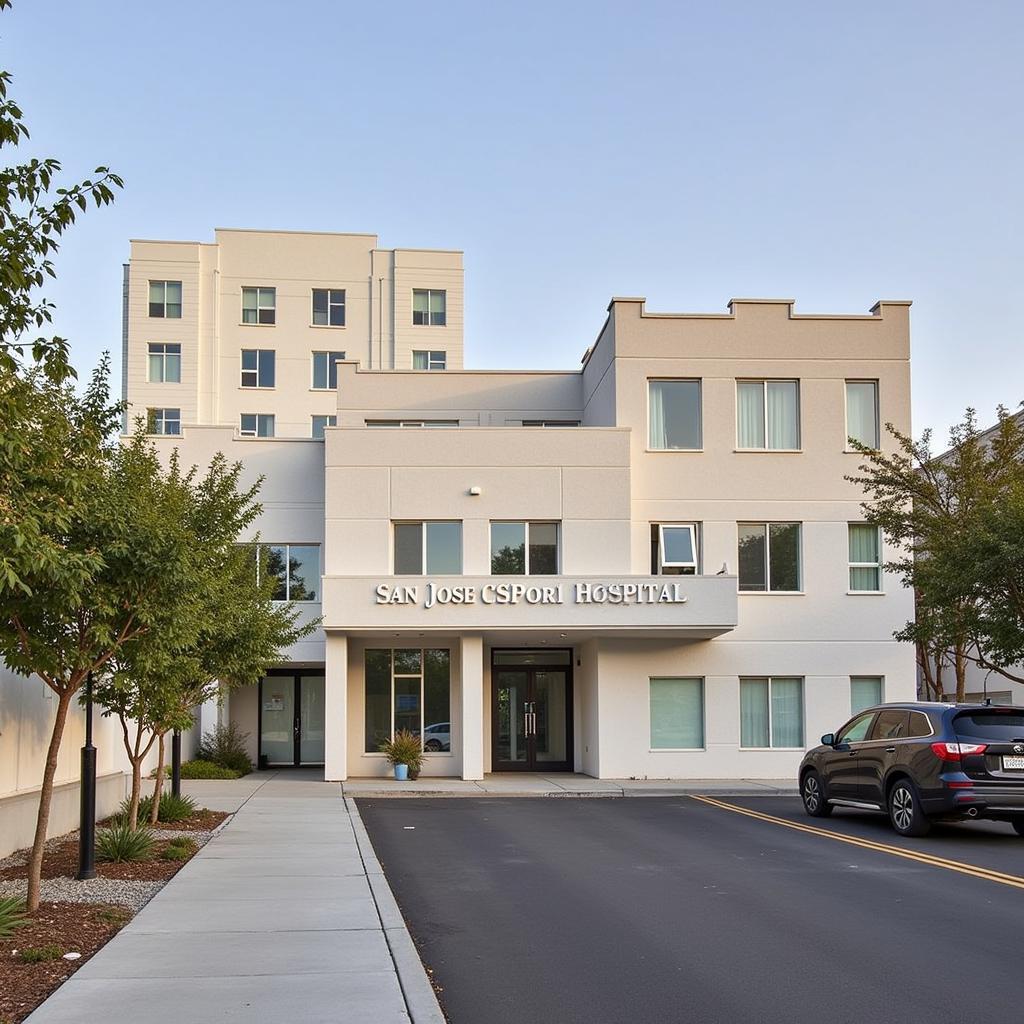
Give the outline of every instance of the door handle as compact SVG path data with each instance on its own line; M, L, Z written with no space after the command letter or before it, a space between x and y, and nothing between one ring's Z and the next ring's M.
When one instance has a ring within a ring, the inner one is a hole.
M887 753L892 753L896 752L896 747L894 746L890 746L885 749L886 754Z

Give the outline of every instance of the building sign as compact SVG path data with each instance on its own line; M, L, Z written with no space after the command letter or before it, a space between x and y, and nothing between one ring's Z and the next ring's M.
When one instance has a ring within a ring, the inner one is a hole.
M470 584L441 584L428 581L423 584L378 584L375 589L375 604L380 605L421 605L427 609L440 605L516 605L523 603L530 605L674 605L685 604L688 599L679 582L575 582L568 587L564 584L539 585L505 582L480 585Z

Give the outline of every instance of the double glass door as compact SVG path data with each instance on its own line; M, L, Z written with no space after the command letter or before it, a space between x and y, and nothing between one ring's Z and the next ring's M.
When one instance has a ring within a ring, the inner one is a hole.
M493 704L492 709L492 771L572 771L572 729L571 662L562 667L537 664L505 665L494 663L492 667ZM502 657L502 652L495 652L495 662ZM521 652L507 652L510 659ZM558 652L540 652L545 656Z
M290 673L265 676L260 682L259 705L259 751L261 767L312 765L323 765L325 753L325 680L324 675Z

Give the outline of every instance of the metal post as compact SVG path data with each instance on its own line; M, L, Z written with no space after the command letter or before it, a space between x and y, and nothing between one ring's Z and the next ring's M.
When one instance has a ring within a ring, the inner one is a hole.
M171 754L172 752L171 791L173 796L180 797L181 791L181 735L180 730L174 729L172 736Z
M78 880L86 880L95 877L96 763L96 751L92 741L92 688L93 680L92 671L87 674L86 695L85 743L81 750L80 811L79 868L77 876Z

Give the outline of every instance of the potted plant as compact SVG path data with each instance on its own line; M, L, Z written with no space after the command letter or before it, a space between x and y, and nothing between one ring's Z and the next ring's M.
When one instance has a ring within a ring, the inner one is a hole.
M422 766L423 750L420 738L409 731L404 729L396 732L393 739L382 742L379 748L390 764L394 766L395 778L402 782L407 778L414 780L418 777Z

